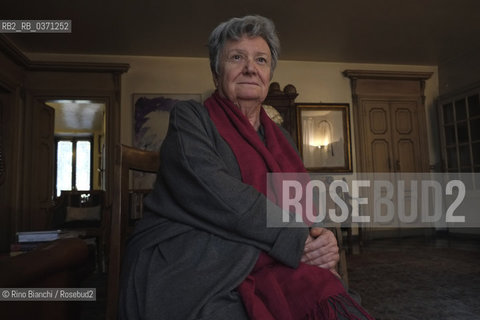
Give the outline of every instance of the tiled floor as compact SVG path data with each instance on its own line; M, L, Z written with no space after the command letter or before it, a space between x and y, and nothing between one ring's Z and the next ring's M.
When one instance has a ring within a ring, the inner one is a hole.
M367 242L362 247L354 246L347 258L349 273L350 286L361 295L363 305L372 315L381 320L390 319L406 320L411 319L480 319L480 237L473 238L448 235L440 237L422 237L387 239L380 239Z

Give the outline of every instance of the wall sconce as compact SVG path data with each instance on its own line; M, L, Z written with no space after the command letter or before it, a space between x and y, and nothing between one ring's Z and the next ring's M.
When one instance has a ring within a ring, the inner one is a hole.
M305 129L305 134L303 140L304 145L319 149L325 152L331 152L332 156L334 156L333 148L331 144L333 139L333 132L331 123L327 120L320 120L315 117L310 117L305 119L303 124Z
M332 138L332 127L329 121L325 120L321 120L317 125L317 134L320 138L319 137L320 144L317 146L321 149L326 149L324 150L328 152L330 148L333 157L334 154L333 151L333 147L331 146Z

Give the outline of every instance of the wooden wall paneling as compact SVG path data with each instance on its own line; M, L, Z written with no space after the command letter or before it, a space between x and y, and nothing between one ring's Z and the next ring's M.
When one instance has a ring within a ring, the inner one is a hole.
M11 179L7 179L7 165L10 165L10 152L11 154L10 146L7 146L5 138L7 138L7 123L8 121L7 108L9 108L8 97L7 93L1 93L0 96L0 251L4 251L1 249L6 249L10 240L10 233L9 231L11 215L11 208L9 199L11 195L11 192L8 187L9 181Z
M32 197L32 187L33 168L32 164L34 157L34 141L33 137L34 119L34 115L33 98L26 88L22 94L21 104L23 111L23 120L21 124L22 136L19 142L20 143L19 148L22 155L20 165L22 174L17 176L19 183L19 191L20 205L15 217L16 221L16 227L14 232L31 230L31 216L36 206Z
M6 100L7 96L4 94L0 94L0 186L1 186L5 183L6 177L5 155L4 150L4 137L5 133L4 133L6 125L6 118L3 113L6 113L7 104L5 100Z
M20 126L22 126L23 116L23 106L21 98L22 88L22 83L24 76L22 68L9 60L7 56L0 49L0 102L2 111L0 122L2 157L1 164L3 172L0 185L0 252L5 252L9 250L10 245L14 238L14 231L17 225L16 214L20 209L21 203L20 189L21 184L17 177L22 174L21 165L21 133Z
M0 185L0 252L8 251L10 245L13 240L15 235L14 231L17 225L16 213L21 210L21 199L20 192L22 184L19 177L23 171L21 169L21 145L20 140L22 136L17 125L22 123L22 116L21 103L18 97L18 91L14 87L4 91L4 86L0 95L1 113L0 122L2 122L0 130L2 149L2 164L3 176Z

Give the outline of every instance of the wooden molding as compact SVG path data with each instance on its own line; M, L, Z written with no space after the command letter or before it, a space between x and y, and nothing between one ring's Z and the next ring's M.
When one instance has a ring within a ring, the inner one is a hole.
M84 72L107 73L124 73L128 71L131 66L127 63L100 63L78 62L64 62L42 61L32 61L14 44L6 37L0 34L0 51L4 52L13 62L29 71L45 71L68 72Z
M5 35L1 34L0 35L0 51L4 52L6 56L12 60L15 63L20 66L24 67L29 63L29 59L22 53L20 49L11 42Z
M381 79L404 80L427 80L432 76L433 72L421 72L399 71L386 71L364 70L344 70L343 75L353 80L362 79Z
M130 65L125 63L95 63L73 62L60 62L38 61L31 61L26 68L30 71L50 71L73 72L83 72L106 73L126 73L129 69Z

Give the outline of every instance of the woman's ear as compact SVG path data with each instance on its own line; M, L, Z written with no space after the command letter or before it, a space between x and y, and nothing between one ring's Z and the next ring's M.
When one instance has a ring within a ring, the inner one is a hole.
M216 90L218 87L218 76L215 74L213 74L213 80Z

